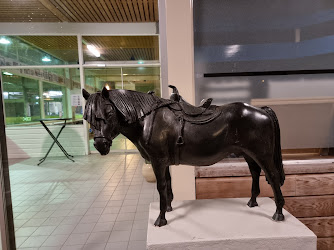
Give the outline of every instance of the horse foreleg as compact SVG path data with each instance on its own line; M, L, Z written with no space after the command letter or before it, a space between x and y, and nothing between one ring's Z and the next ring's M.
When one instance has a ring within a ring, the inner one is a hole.
M167 212L169 212L173 210L173 207L172 209L171 203L173 199L173 194L171 186L171 177L170 173L169 166L166 169L166 174L167 190Z
M159 227L163 226L167 224L167 221L165 217L165 214L167 210L167 190L166 171L166 166L159 164L153 163L152 161L152 165L157 181L157 187L160 197L160 213L154 224L155 226L159 226Z
M256 199L260 193L259 181L261 169L257 163L252 159L249 157L245 155L244 157L246 161L247 162L251 173L252 179L252 183L251 198L248 203L247 205L250 207L253 207L258 206Z

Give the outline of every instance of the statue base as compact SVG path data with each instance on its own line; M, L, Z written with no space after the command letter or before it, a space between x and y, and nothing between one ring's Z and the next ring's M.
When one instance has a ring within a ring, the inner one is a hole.
M214 250L222 249L237 250L242 249L253 250L283 250L297 249L310 250L316 250L317 246L317 236L297 219L285 210L282 212L285 216L285 221L281 222L276 222L271 219L276 209L274 201L269 198L257 198L259 206L250 208L246 205L249 199L245 198L230 198L226 199L219 199L184 201L174 201L172 204L174 211L166 213L167 225L162 227L155 227L154 223L159 213L159 202L155 202L150 204L147 238L147 250L176 250L180 249L197 250L203 250L207 249Z

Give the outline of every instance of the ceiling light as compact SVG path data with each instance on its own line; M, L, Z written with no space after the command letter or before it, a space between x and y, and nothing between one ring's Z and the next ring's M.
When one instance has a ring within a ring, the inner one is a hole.
M142 60L138 61L138 64L144 64L144 61L140 61Z
M7 72L3 72L3 75L12 76L14 74Z
M8 40L4 38L1 38L0 41L1 44L9 44L12 43Z
M42 58L42 61L45 62L49 62L52 60L48 57L46 56Z
M92 53L95 55L93 56L100 57L100 53L96 48L95 46L91 45L87 45L88 50Z

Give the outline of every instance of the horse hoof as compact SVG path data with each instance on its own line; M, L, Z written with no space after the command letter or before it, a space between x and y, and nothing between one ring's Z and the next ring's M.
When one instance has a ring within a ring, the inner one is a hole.
M173 211L173 208L171 206L167 206L167 210L165 211L169 212Z
M254 207L259 205L258 204L257 201L249 200L250 201L246 204L250 207Z
M272 218L274 221L284 221L284 215L282 214L275 213Z
M166 219L162 219L159 217L158 217L154 224L156 226L162 227L163 226L167 224L167 220Z

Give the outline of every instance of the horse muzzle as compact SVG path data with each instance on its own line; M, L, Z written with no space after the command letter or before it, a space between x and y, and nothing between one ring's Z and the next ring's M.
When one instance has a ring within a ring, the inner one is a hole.
M106 138L100 137L98 138L94 138L94 146L98 151L101 155L106 155L110 152L110 148L112 145L112 141L107 140Z

